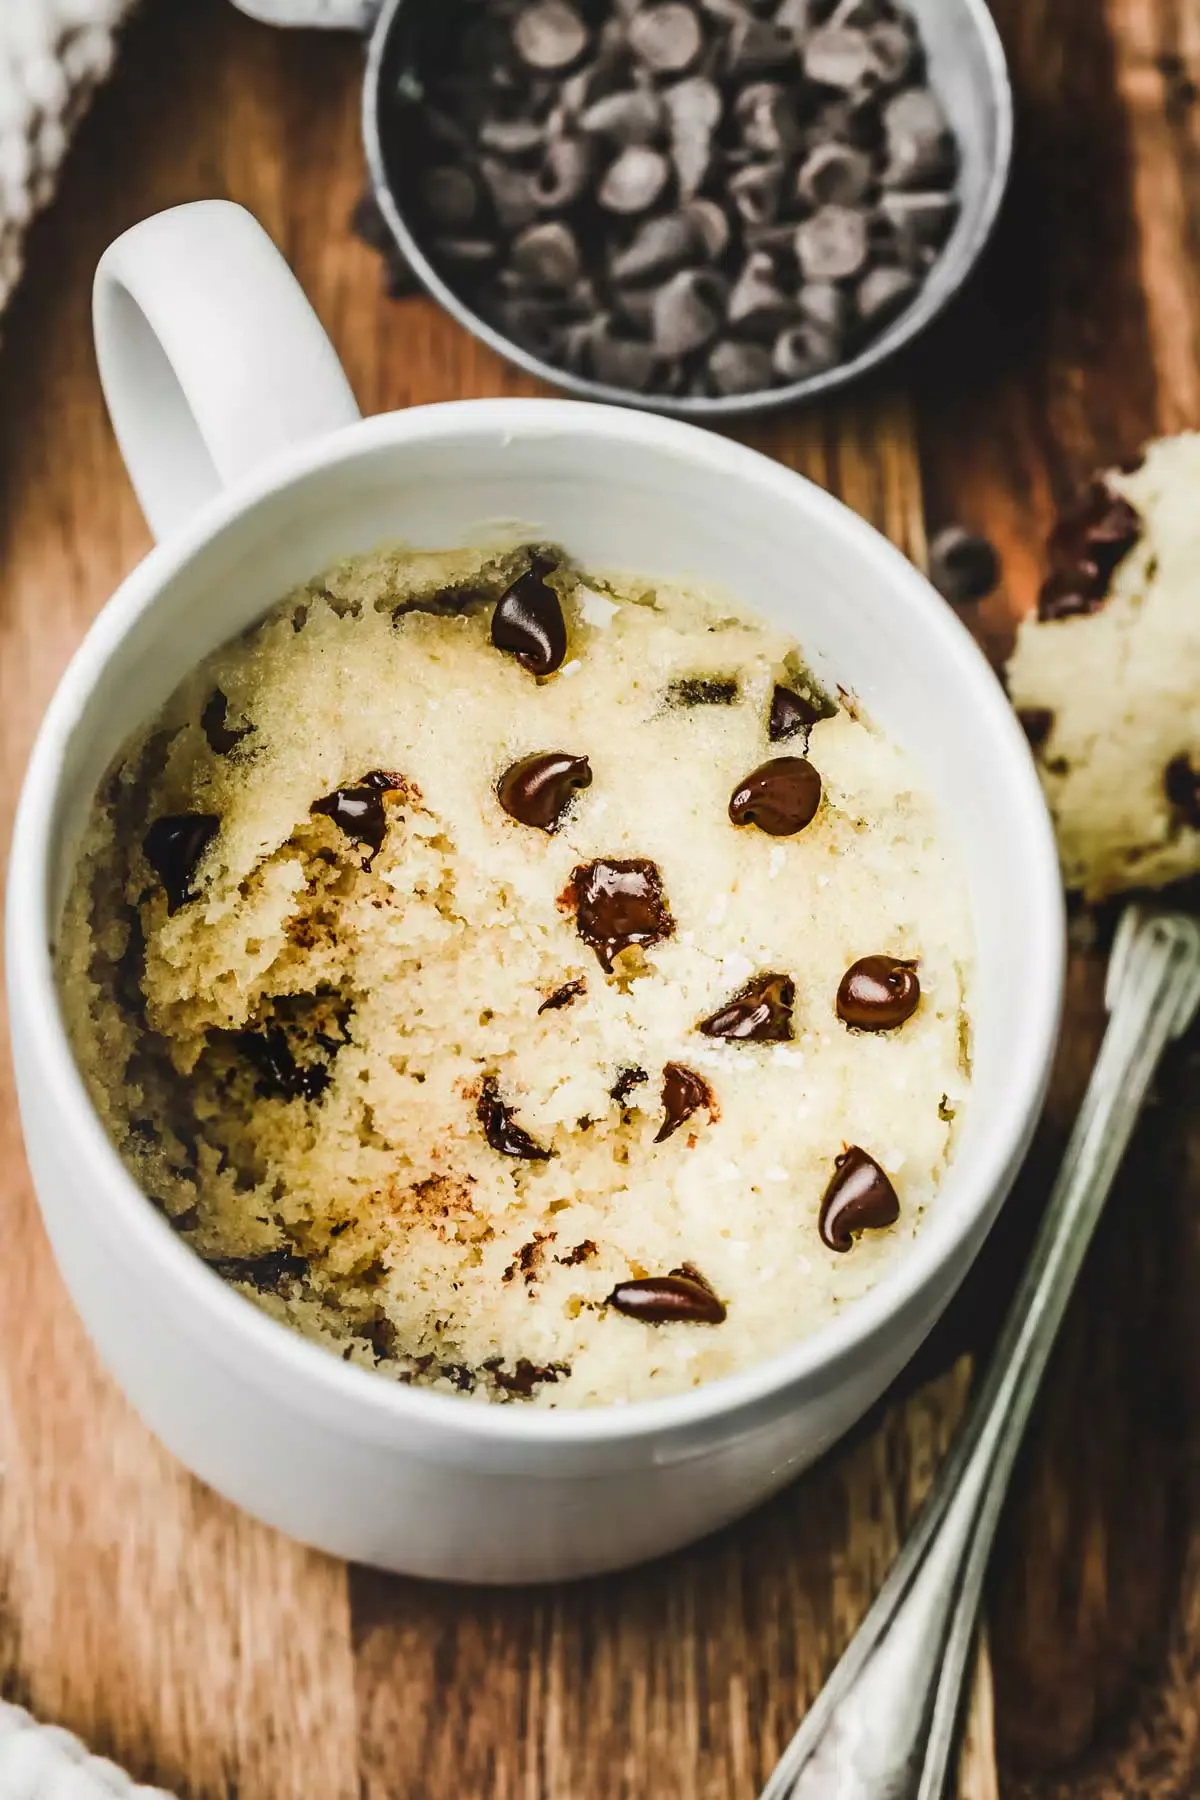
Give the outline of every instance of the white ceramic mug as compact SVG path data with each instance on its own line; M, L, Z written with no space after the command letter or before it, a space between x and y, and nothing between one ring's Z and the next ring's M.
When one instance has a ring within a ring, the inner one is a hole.
M9 883L7 963L16 1071L29 1159L61 1271L101 1355L150 1426L194 1472L263 1520L338 1555L432 1577L511 1582L584 1575L663 1553L731 1520L787 1482L838 1438L886 1388L946 1306L993 1221L1026 1146L1042 1096L1059 1015L1063 930L1055 850L1029 752L1001 691L969 636L916 570L879 535L821 490L757 453L682 423L568 401L480 401L433 406L362 421L332 349L277 251L246 212L213 201L150 218L110 247L96 276L95 317L101 376L128 468L159 543L100 614L54 697L32 757L16 824ZM977 935L973 1093L952 1167L916 1243L850 1311L782 1355L689 1393L607 1409L550 1411L488 1405L399 1385L330 1356L262 1315L198 1260L135 1185L94 1115L63 1028L52 960L56 924L85 813L111 757L196 662L331 560L394 539L437 548L492 534L499 520L564 546L584 563L716 582L795 632L820 675L847 686L916 759L963 846Z

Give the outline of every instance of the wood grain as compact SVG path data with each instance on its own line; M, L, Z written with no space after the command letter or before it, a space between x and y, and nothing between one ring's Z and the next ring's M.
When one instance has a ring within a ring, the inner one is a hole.
M1105 920L1077 920L1065 1038L1045 1124L1025 1179L966 1291L897 1393L836 1455L741 1527L647 1570L561 1590L513 1594L435 1588L348 1569L288 1543L218 1502L156 1446L94 1361L53 1269L24 1169L6 1062L0 1081L0 1686L149 1777L190 1796L540 1800L750 1800L876 1587L954 1429L969 1379L964 1353L987 1349L1102 1028L1099 975ZM1005 581L974 622L997 658L1037 586L1041 542L1056 508L1094 463L1122 455L1153 431L1200 423L1200 116L1187 83L1200 75L1200 13L1193 0L996 0L1019 94L1020 154L1011 202L987 267L928 342L845 400L748 429L745 437L839 493L921 562L929 529L958 518L986 531L1003 551ZM294 264L368 411L465 395L534 391L423 300L387 303L375 259L345 228L363 178L356 123L360 48L349 40L275 34L213 0L153 0L128 33L117 77L84 127L55 209L34 231L29 269L0 348L0 833L6 841L19 777L38 716L85 625L148 543L105 420L90 352L90 270L110 237L152 209L219 193L251 206ZM1188 1123L1197 1065L1177 1058L1103 1227L1023 1466L992 1574L998 1785L989 1663L981 1663L961 1781L968 1798L1192 1794L1200 1749L1200 1332L1190 1300L1200 1276L1200 1133Z

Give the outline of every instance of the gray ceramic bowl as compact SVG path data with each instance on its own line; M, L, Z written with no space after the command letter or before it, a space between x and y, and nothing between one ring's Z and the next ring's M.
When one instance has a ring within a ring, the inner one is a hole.
M715 398L654 396L585 379L544 361L500 332L471 309L441 277L409 226L386 169L381 130L381 115L386 83L395 79L402 65L399 34L413 7L429 0L386 0L372 22L375 0L236 0L243 10L278 23L372 27L363 99L364 143L378 205L404 258L430 293L464 326L501 355L553 386L596 401L630 405L695 420L720 420L790 406L847 385L892 356L921 332L959 290L979 257L995 223L1010 169L1013 129L1012 97L1004 53L985 0L904 0L918 22L926 50L931 83L942 102L961 148L960 213L953 232L915 300L852 359L795 383L750 394Z

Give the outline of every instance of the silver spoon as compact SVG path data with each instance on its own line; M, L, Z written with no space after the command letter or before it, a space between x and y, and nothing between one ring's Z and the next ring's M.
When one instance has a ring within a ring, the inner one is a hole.
M761 1800L941 1800L952 1763L958 1717L987 1561L1019 1444L1091 1238L1164 1049L1187 1028L1200 1005L1200 923L1186 915L1129 907L1122 916L1108 967L1105 1000L1110 1017L1102 1047L1017 1295L970 1413L909 1538L870 1610L763 1790Z

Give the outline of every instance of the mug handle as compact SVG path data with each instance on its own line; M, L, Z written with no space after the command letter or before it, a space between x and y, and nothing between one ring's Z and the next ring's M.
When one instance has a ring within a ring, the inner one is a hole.
M160 540L186 523L206 502L290 446L357 421L361 415L341 365L308 300L276 247L250 212L228 201L202 201L162 212L129 229L108 248L97 267L93 293L93 323L101 383L120 450L151 531Z

